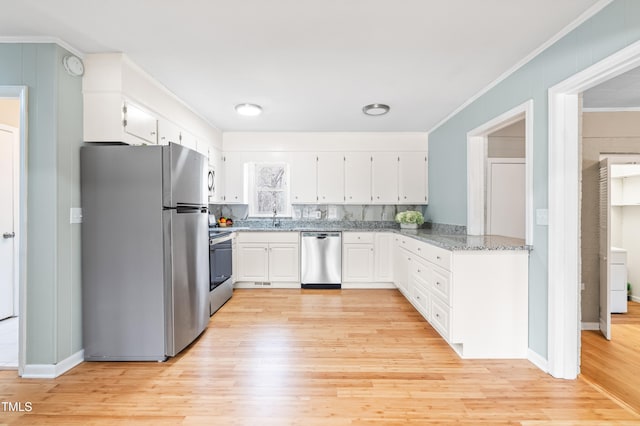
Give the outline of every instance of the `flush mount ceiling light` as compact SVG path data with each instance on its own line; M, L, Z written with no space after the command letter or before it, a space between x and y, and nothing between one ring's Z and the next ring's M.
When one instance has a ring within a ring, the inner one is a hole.
M371 104L364 106L362 110L364 114L371 116L380 116L385 114L389 112L390 108L388 105L383 104L379 104L375 103L377 104Z
M241 104L237 104L235 107L236 112L241 115L246 116L256 116L260 115L262 111L262 107L256 104L243 103Z

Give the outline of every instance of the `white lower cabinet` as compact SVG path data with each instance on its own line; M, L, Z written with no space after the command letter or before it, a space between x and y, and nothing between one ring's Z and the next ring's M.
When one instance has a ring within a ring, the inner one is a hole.
M299 247L298 243L290 243L269 243L269 263L269 281L276 282L299 282Z
M269 269L268 244L264 243L238 243L238 281L268 281Z
M342 237L343 246L342 251L342 288L393 288L392 265L393 258L392 254L393 250L392 244L393 240L391 234L382 232L343 232Z
M374 244L347 244L346 242L343 246L343 282L373 282L374 257Z
M239 232L237 239L237 257L236 261L237 271L236 287L241 288L268 287L275 288L284 288L299 287L299 232Z
M397 287L422 315L462 358L526 358L528 345L528 252L523 250L470 250L450 251L401 235L394 235L394 279Z

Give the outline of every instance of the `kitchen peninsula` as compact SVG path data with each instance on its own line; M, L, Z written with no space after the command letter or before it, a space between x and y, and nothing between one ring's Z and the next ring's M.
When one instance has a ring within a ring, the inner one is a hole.
M231 228L237 232L234 280L236 288L300 288L299 244L301 231L342 231L342 289L355 289L397 288L462 358L526 358L528 344L528 257L530 248L522 240L497 236L473 236L464 234L464 227L435 225L428 229L406 230L389 221L307 221L283 220L278 223L270 220L236 220L237 228Z

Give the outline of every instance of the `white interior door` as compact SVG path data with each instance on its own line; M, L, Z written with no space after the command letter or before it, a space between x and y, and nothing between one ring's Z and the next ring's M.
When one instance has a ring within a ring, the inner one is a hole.
M526 238L526 215L525 158L510 159L498 158L488 160L487 167L487 234L504 236L522 239Z
M0 320L15 315L14 302L16 291L15 282L15 232L14 219L15 199L15 163L14 156L16 148L17 129L0 125L0 244Z
M599 226L599 259L600 269L599 324L600 330L606 339L611 340L611 305L610 296L611 274L610 257L611 259L611 233L610 220L611 168L609 159L605 158L600 163Z

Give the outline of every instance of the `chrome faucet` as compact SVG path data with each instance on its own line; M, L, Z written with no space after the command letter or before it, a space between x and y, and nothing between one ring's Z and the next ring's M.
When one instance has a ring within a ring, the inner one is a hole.
M275 227L279 227L280 225L280 221L278 217L277 219L277 207L274 202L273 214L272 221L272 226Z

